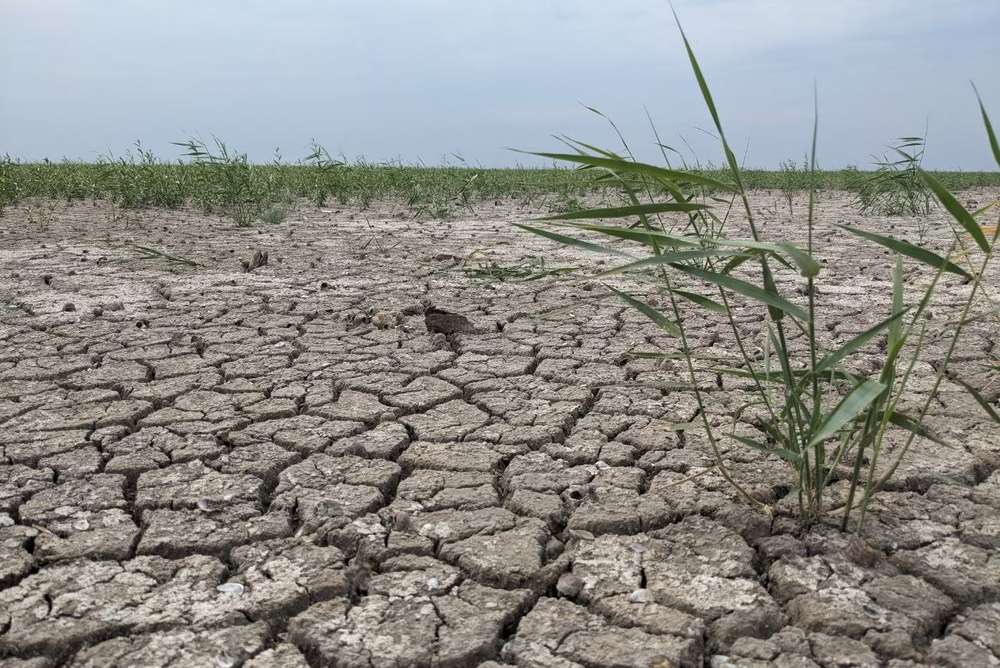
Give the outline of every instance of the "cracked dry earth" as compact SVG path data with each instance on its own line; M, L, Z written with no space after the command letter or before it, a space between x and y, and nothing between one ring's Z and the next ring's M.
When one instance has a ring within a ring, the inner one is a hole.
M889 488L877 499L863 542L823 525L802 531L782 463L723 440L733 477L774 508L773 517L748 511L719 478L680 367L628 356L633 350L672 350L674 344L585 278L506 283L467 275L455 265L476 249L501 265L544 253L551 265L596 262L519 232L508 224L535 213L512 204L482 205L463 220L417 223L389 203L365 212L300 206L284 224L241 229L199 212L133 211L123 221L103 204L36 203L7 209L0 223L0 470L0 666L247 666L693 667L1000 666L1000 438L983 411L948 380L927 419L954 447L918 441ZM821 333L828 346L842 342L888 312L887 257L832 228L841 221L914 239L914 219L857 219L845 194L824 193L819 203L819 256L826 260L821 298L829 307ZM972 325L953 368L995 402L999 393L984 364L995 356L993 322ZM742 410L747 387L702 370L711 421L752 435L754 417ZM688 315L698 353L732 364L736 357L728 331L694 311ZM780 212L775 194L755 193L767 235L801 242L804 231ZM944 344L932 337L905 404L916 405L928 390ZM425 304L466 316L472 325L447 333L428 331ZM127 245L134 240L198 261L201 269L139 258ZM968 287L946 278L936 319L945 322ZM740 327L759 332L758 309L736 306ZM267 250L270 263L246 274L239 264L256 250ZM855 362L859 372L876 370L875 346ZM929 221L938 247L947 239L944 216ZM845 490L840 481L829 491L835 505ZM780 286L794 296L794 276Z

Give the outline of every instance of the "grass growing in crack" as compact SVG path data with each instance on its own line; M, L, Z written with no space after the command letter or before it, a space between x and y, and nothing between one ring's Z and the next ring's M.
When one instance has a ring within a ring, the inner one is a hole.
M146 246L134 245L133 248L141 257L141 259L160 259L172 264L176 264L194 267L201 267L202 265L185 257L173 255L161 250Z
M793 159L780 162L779 171L780 175L779 188L788 206L789 214L793 214L793 200L796 195L810 190L811 179L815 172L811 168L807 158L800 166Z
M823 346L817 333L821 305L816 288L822 266L813 258L818 106L808 166L807 241L805 247L762 239L748 196L748 182L728 142L716 105L692 48L678 21L678 26L695 78L719 139L727 167L725 174L713 175L637 162L626 149L626 155L576 141L574 154L537 153L601 173L606 182L616 184L627 203L622 207L584 210L543 218L546 227L517 224L524 229L566 246L619 257L623 263L598 275L606 278L623 275L651 282L666 310L610 284L609 290L676 340L719 473L749 504L771 510L731 474L722 446L722 438L785 460L793 474L800 520L814 523L838 509L843 530L853 517L860 531L871 499L889 480L917 437L944 448L945 444L923 424L966 326L984 290L983 279L996 247L997 228L990 235L936 178L911 162L906 168L951 214L955 240L945 257L905 241L845 226L841 230L867 243L891 250L892 297L890 311L877 323L834 349ZM928 310L942 281L958 279L970 285L959 319L944 329L946 352L939 362L933 384L917 414L902 413L900 403L933 324ZM748 381L753 389L743 410L753 410L755 434L737 434L737 415L727 435L711 423L706 405L711 398L701 381L708 374L730 375ZM685 313L691 309L706 310L731 332L740 364L727 367L695 355ZM735 239L725 235L725 220L711 211L725 200L710 193L728 193L743 208L751 238ZM929 283L916 303L904 303L903 258L930 271ZM884 340L879 373L865 376L852 371L851 358ZM750 303L760 313L761 331L748 335L734 317L734 298ZM802 285L804 299L788 297L779 291L779 275L791 272ZM888 432L900 431L905 439L886 465L881 461ZM1000 166L1000 148L984 107L979 103L991 150ZM956 263L955 252L964 236L972 243L964 267ZM826 494L836 480L847 480L845 496L831 502ZM765 340L763 361L753 352L757 335ZM686 224L664 219L671 214L686 217ZM681 289L682 282L700 285L699 291ZM623 219L621 224L598 223L593 219Z
M859 179L856 189L855 204L862 214L890 216L901 215L925 215L929 213L933 199L931 191L924 183L920 175L924 152L924 139L920 137L902 137L889 147L894 158L884 155L875 160L875 172ZM922 242L925 231L921 230L920 238Z
M258 215L258 219L263 223L273 225L279 224L286 219L289 211L288 205L281 203L275 203L264 209Z
M524 281L532 281L551 276L559 276L574 272L578 269L572 266L556 267L547 266L544 257L540 256L533 258L529 261L510 264L501 264L494 260L478 259L473 261L474 257L478 258L479 250L472 252L462 263L461 269L464 274L470 277L491 282Z
M366 224L371 234L358 251L363 257L372 246L381 256L387 256L390 252L401 244L403 240L398 240L394 243L386 245L385 240L389 235L378 231L372 224L370 220L366 219Z
M202 140L192 139L175 144L185 149L186 155L197 170L196 175L203 185L199 190L201 198L200 204L207 210L219 209L229 216L237 226L249 226L278 195L271 183L261 178L256 166L250 163L246 155L232 150L218 138L214 138L214 148Z

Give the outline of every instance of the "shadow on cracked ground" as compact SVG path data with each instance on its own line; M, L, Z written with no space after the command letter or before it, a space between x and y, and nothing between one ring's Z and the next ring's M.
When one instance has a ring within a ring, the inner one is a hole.
M734 477L775 510L773 518L747 511L717 474L679 370L628 354L673 345L583 277L514 283L463 271L462 260L474 251L500 266L543 255L562 265L594 262L515 231L508 223L534 213L508 204L482 205L465 220L417 222L385 203L370 211L299 208L283 224L242 229L196 212L115 212L103 205L41 203L11 207L0 220L0 657L0 666L549 666L1000 666L1000 434L963 390L946 382L930 420L955 448L919 443L876 505L863 542L823 526L802 532L783 464L735 445L727 449ZM890 300L885 258L834 232L832 224L856 219L846 194L824 193L818 205L820 256L830 258L824 300L834 308L822 335L831 346L865 329ZM984 369L996 337L986 324L971 329L956 369L994 402L1000 389ZM740 384L719 383L705 371L712 420L752 431ZM797 240L803 231L783 216L775 194L756 193L768 236ZM726 333L706 318L694 346L718 360L733 360ZM427 305L465 316L472 326L428 332ZM913 219L865 219L864 227L905 235ZM135 253L133 240L201 266ZM240 264L257 250L268 251L268 264L246 273ZM944 303L957 302L966 286L948 281ZM930 228L946 240L945 216L935 214ZM934 341L917 379L931 377ZM760 324L745 310L748 331ZM912 401L930 385L918 381Z

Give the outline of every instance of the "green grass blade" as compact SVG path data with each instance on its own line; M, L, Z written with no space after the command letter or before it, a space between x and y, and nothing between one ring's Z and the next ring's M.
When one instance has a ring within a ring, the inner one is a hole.
M690 43L675 11L671 7L677 27L680 33L694 74L704 101L709 111L724 148L729 166L734 178L740 180L740 171L735 156L730 149L726 140L719 115L708 85ZM742 190L742 185L738 183L737 192Z
M670 212L689 212L707 208L706 205L684 202L663 202L622 207L589 209L547 216L537 219L546 221L611 218L618 218Z
M577 271L577 267L559 267L532 274L518 282L528 282L538 280L550 276L557 276L571 273Z
M886 328L899 324L902 317L909 309L904 308L848 341L835 351L827 354L816 364L816 374L821 375L836 366L840 361L864 346Z
M609 158L618 159L624 159L620 155L612 151L595 146L575 139L567 136L556 137L576 150L581 154L586 154L582 149L586 149Z
M524 224L514 223L515 226L532 233L564 245L581 249L587 251L615 255L623 257L631 258L632 256L616 249L575 238Z
M1000 168L1000 146L981 97L978 90L974 84L972 84L973 89L977 98L990 145L994 158L997 164Z
M571 154L540 152L525 152L531 155L596 167L601 167L612 171L636 174L650 177L662 182L673 184L680 182L695 184L730 192L736 191L734 186L710 177L690 172L667 169L652 165L628 160L577 154Z
M751 448L762 452L775 455L784 460L796 464L800 463L803 460L799 454L786 448L778 448L770 447L758 441L733 434L731 437L738 442Z
M971 213L974 218L978 218L982 214L994 207L1000 205L1000 199L997 199Z
M605 286L611 291L628 304L644 315L665 331L674 336L680 336L680 330L676 324L661 313L647 304L625 293L610 286Z
M792 244L781 242L776 245L787 254L798 267L802 276L808 278L814 277L820 272L820 266L807 251L800 249Z
M950 379L964 388L980 405L995 423L1000 423L1000 416L997 412L983 396L969 384L962 380L956 377Z
M807 320L807 314L804 309L784 299L773 289L764 289L726 274L708 271L696 268L679 265L671 265L676 269L708 282L713 283L785 313L800 320Z
M965 270L937 254L923 248L895 238L876 234L845 225L837 225L843 229L855 235L871 241L936 268L941 268L945 271L956 274L968 279L973 278ZM976 228L981 237L983 235L977 224Z
M902 256L896 253L893 274L893 290L892 313L900 313L904 308L903 301L904 297L903 290L903 269ZM894 348L902 336L902 322L897 319L892 321L889 328L888 343L888 348Z
M698 246L697 240L693 238L688 238L652 231L592 224L574 223L568 224L575 228L595 232L613 237L638 242L650 246L661 244L667 246L683 245L688 246Z
M684 359L683 353L679 352L672 353L660 352L629 352L627 356L637 359Z
M843 427L857 417L874 401L880 396L885 389L884 384L871 380L867 380L851 391L827 417L814 434L809 443L809 447L813 447L833 436Z
M752 258L748 255L743 255L741 256L737 256L725 264L719 271L722 273L728 274Z
M732 376L737 378L750 379L755 379L759 382L763 383L784 384L784 378L774 374L769 375L767 371L763 369L754 369L754 371L749 371L745 369L726 367L713 367L712 370L721 375Z
M688 301L690 301L712 311L725 314L727 310L724 304L718 302L699 294L677 289L673 289L674 294Z
M953 446L931 432L929 428L917 420L897 411L892 411L889 415L889 420L892 424L925 438L939 445L949 448Z
M782 431L781 425L769 420L763 420L758 426L776 443L789 450L788 445L787 434Z
M990 246L982 230L973 217L936 178L919 168L917 173L924 184L931 190L946 209L974 240L984 252L990 252Z
M755 368L751 372L745 369L725 367L712 367L713 372L736 377L751 379L756 376L762 379L768 375L767 370ZM832 370L818 377L821 382L848 382L859 385L864 379L854 374L841 370ZM792 370L791 373L794 378L800 379L805 378L810 374L810 370ZM784 383L784 379L772 373L771 378L769 382Z
M703 74L689 41L686 36L675 10L674 15L677 26L682 38L687 54L705 103L712 117L717 130L721 130L721 122L709 88Z
M763 287L764 293L777 296L778 295L777 288L770 269L766 261L762 260L761 264ZM770 318L775 321L780 320L784 314L783 310L774 306L769 306L768 310ZM799 320L808 320L808 314L803 310L803 315ZM783 357L781 361L786 361Z
M202 265L185 257L177 256L146 246L134 245L133 247L141 253L146 259L161 258L168 261L193 267L202 267Z
M667 264L671 265L694 260L715 257L730 257L741 253L734 250L730 251L724 250L706 249L708 250L689 250L669 252L665 252L610 269L597 275L598 278L610 275L660 266Z
M809 253L789 243L782 242L778 243L761 242L750 240L720 239L713 239L712 243L723 246L732 246L765 251L773 255L780 260L782 254L788 255L792 262L798 266L800 274L805 277L814 277L820 272L820 266ZM788 267L788 263L783 263Z

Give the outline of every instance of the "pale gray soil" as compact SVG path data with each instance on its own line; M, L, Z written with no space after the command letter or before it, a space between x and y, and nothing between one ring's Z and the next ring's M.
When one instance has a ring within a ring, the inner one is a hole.
M863 542L825 526L800 529L784 464L726 440L723 444L733 477L775 510L771 517L742 506L715 469L694 402L680 365L630 357L630 351L676 350L675 343L582 276L514 283L468 275L460 262L509 265L543 253L549 266L593 264L601 258L560 250L509 225L537 213L508 203L484 205L451 221L414 221L392 204L365 211L298 207L284 224L241 229L199 212L134 211L119 219L108 205L31 203L8 209L0 219L0 445L0 658L0 666L504 666L665 666L1000 666L1000 435L981 408L956 385L946 380L927 420L954 448L917 441L890 489L878 498ZM831 227L841 221L916 240L917 220L859 219L845 194L825 193L819 203L818 255L824 259L822 339L835 346L888 314L888 257ZM996 404L1000 383L991 376L997 320L971 325L953 368ZM744 385L701 370L711 418L721 428L754 433ZM735 364L731 333L704 313L688 314L698 354ZM803 224L790 222L777 194L755 194L768 237L804 242ZM945 350L935 328L905 404L919 407ZM946 277L932 321L946 327L968 286ZM200 262L200 269L137 257L132 241ZM760 310L739 305L739 322L751 334L760 330ZM949 238L942 213L927 221L937 248ZM859 372L877 372L875 345L853 365ZM246 274L240 265L260 249L270 263ZM795 275L786 273L780 288L802 302ZM908 264L910 298L925 280ZM468 319L424 313L428 304ZM980 204L997 193L965 193ZM844 483L835 483L829 497L843 499Z

